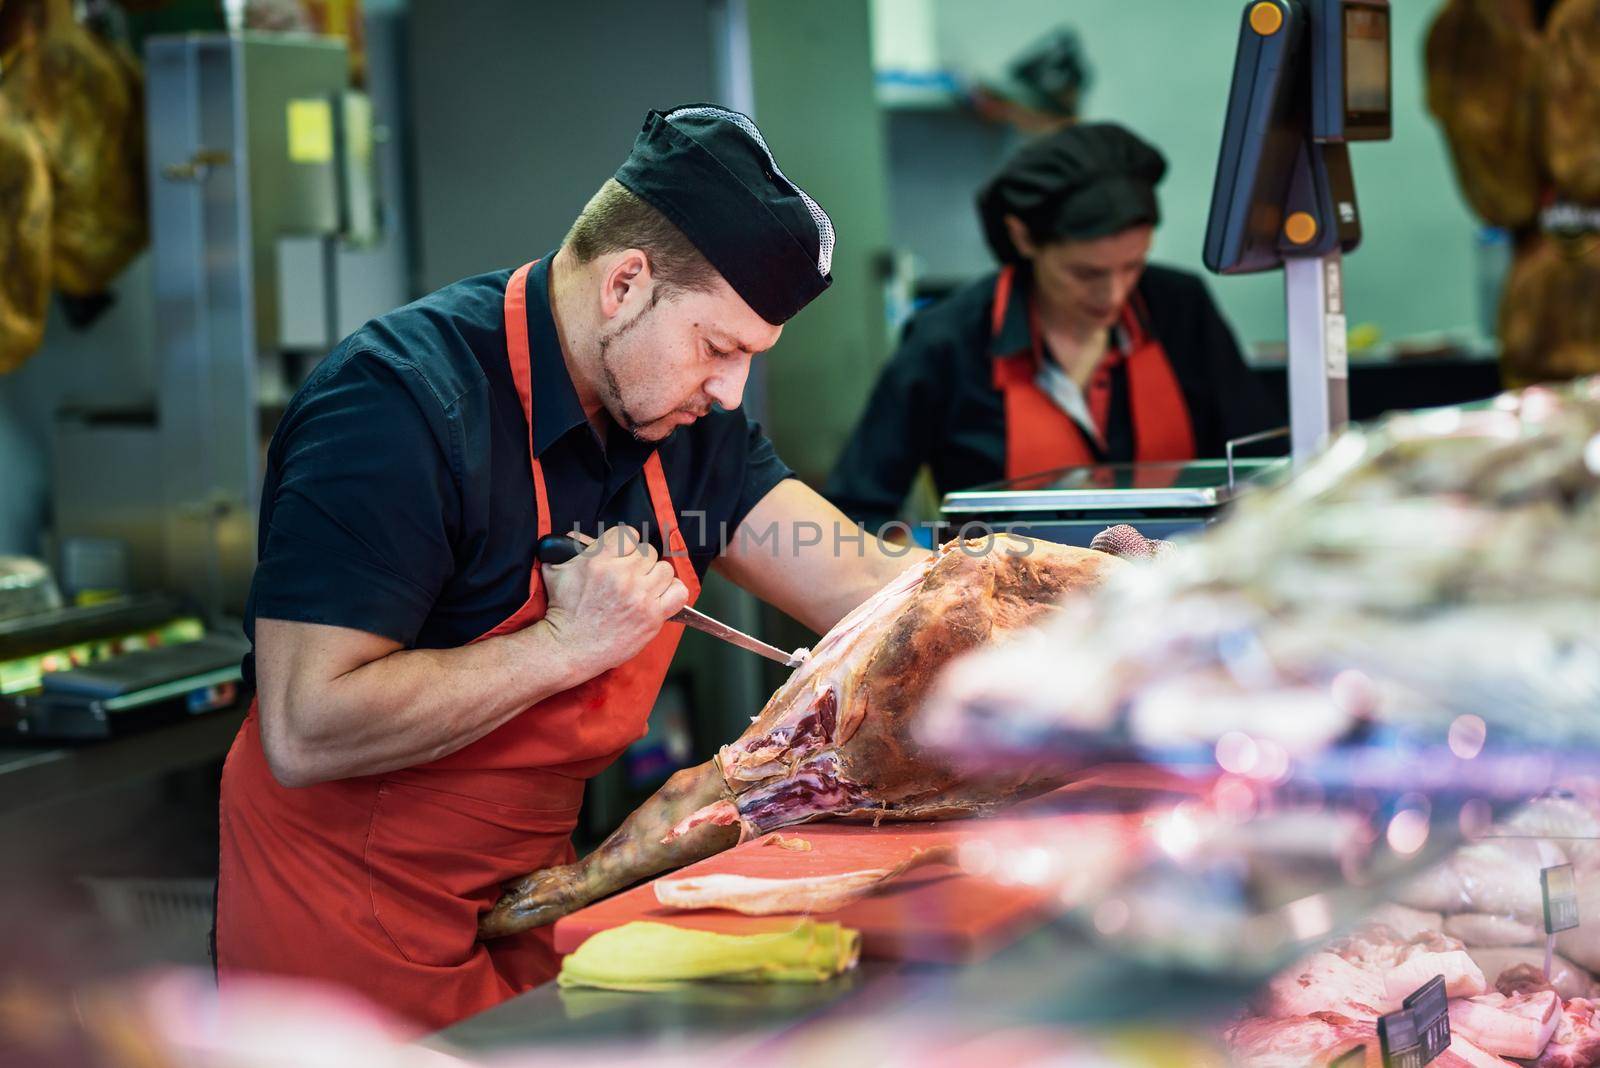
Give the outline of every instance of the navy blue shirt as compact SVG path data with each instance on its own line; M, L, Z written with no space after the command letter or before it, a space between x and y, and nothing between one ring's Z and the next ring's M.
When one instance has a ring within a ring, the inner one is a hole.
M537 527L527 425L508 364L503 302L509 269L462 280L368 323L342 343L316 368L290 402L268 449L260 517L259 559L246 609L245 630L253 644L257 617L341 626L387 637L410 648L461 647L514 613L527 598ZM547 255L528 274L527 306L533 401L533 443L544 471L553 531L598 534L601 528L626 523L660 541L642 469L653 447L658 450L693 564L701 576L751 508L791 471L744 412L717 410L650 446L613 424L603 443L586 418L562 357L549 304ZM253 653L244 662L245 682L254 685Z

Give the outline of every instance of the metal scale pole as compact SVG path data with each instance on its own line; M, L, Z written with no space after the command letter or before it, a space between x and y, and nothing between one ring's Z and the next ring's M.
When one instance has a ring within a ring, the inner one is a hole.
M1333 434L1347 425L1349 419L1347 327L1343 304L1341 253L1337 250L1319 257L1285 257L1284 264L1288 345L1287 363L1292 457L1297 468L1324 447Z

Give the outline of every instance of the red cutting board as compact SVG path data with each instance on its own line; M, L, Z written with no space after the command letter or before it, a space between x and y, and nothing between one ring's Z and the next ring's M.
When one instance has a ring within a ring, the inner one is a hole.
M1060 812L1045 797L998 819L871 825L833 822L795 826L776 833L779 837L805 839L813 847L804 853L776 847L767 835L667 875L663 879L724 873L764 877L808 877L895 866L917 850L947 844L957 847L959 863L921 866L884 885L878 892L834 912L812 916L860 930L864 957L931 962L962 962L983 959L1058 912L1082 902L1095 885L1140 858L1146 847L1149 812ZM747 934L792 927L795 915L753 917L722 910L670 910L657 902L651 881L557 920L553 936L557 952L570 953L593 934L632 921L645 920L722 933Z

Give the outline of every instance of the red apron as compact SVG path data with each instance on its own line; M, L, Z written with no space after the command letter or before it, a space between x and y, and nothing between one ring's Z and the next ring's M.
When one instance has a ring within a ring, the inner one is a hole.
M1100 459L1081 428L1035 382L1035 372L1046 356L1031 299L1029 305L1030 348L995 359L993 382L1004 398L1006 431L1006 478L1010 480L1065 467L1092 465ZM1145 331L1131 300L1123 310L1121 324L1130 339L1130 350L1126 358L1137 462L1177 461L1194 459L1196 451L1186 403L1161 341ZM998 336L1005 321L1015 274L1013 267L1005 267L997 279L991 313L992 335Z
M287 790L272 777L262 750L256 710L253 706L228 756L222 779L217 934L218 975L222 984L244 973L271 973L331 980L359 990L381 1005L429 1029L442 1027L552 978L559 966L548 927L485 943L476 941L477 918L495 902L505 881L576 858L570 841L586 782L641 736L683 628L669 623L635 658L585 683L539 702L482 739L434 762L389 773ZM533 453L530 357L525 311L529 264L514 273L505 296L508 355L529 431L539 536L552 532L542 465ZM658 454L652 453L643 470L662 542L693 603L699 591ZM544 617L547 601L538 565L534 565L525 604L480 639L516 631Z

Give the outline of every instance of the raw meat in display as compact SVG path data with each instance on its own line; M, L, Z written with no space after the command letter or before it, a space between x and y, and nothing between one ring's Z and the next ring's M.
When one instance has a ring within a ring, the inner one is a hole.
M1383 924L1368 923L1272 978L1251 1006L1258 1015L1238 1023L1224 1034L1235 1062L1253 1068L1321 1064L1372 1036L1377 1016L1400 1008L1404 998L1440 974L1445 978L1453 1021L1459 1012L1465 1022L1452 1037L1451 1048L1433 1063L1443 1065L1504 1066L1498 1054L1538 1047L1519 1056L1535 1057L1556 1026L1558 996L1546 984L1529 982L1523 973L1508 974L1509 984L1489 993L1482 973L1456 941L1437 931L1417 931L1408 937ZM1377 1066L1376 1043L1369 1047L1369 1063Z
M1381 976L1329 952L1315 954L1271 980L1255 1005L1263 1017L1295 1017L1330 1012L1354 1019L1372 1020L1382 1013L1387 998Z
M1408 955L1384 974L1384 985L1389 1009L1398 1008L1409 995L1438 975L1445 979L1447 996L1452 998L1480 996L1488 989L1482 972L1463 949L1441 953L1423 952Z
M1500 973L1494 984L1496 991L1508 997L1545 991L1556 992L1559 1000L1561 995L1551 980L1546 978L1541 968L1530 964L1519 964Z
M1591 1068L1600 1063L1600 1022L1594 1019L1598 1003L1582 998L1575 998L1565 1002L1553 1037L1535 1064L1535 1068Z
M1123 573L1034 632L951 665L934 688L922 726L926 739L968 759L1040 759L1051 750L1078 761L1097 736L1155 750L1242 733L1257 746L1268 741L1298 762L1357 739L1370 722L1427 733L1443 741L1447 726L1466 714L1481 720L1491 746L1532 745L1560 754L1600 746L1600 462L1593 443L1600 430L1600 378L1502 396L1483 410L1439 410L1393 415L1374 426L1349 429L1286 483L1250 494L1181 551ZM1521 919L1529 898L1520 885L1504 888ZM1402 899L1433 912L1443 901Z
M1539 874L1540 868L1567 862L1562 850L1541 839L1497 839L1465 845L1449 860L1410 883L1397 896L1401 903L1418 908L1449 913L1461 912L1484 913L1511 918L1529 924L1542 922L1542 897Z
M1424 933L1441 931L1442 913L1420 910L1389 902L1374 910L1367 918L1367 923L1391 928L1401 939L1411 940Z
M1541 797L1524 806L1497 825L1496 834L1541 838L1560 839L1556 843L1580 871L1600 867L1600 795L1591 783L1573 782L1566 795Z
M1459 940L1469 947L1528 946L1545 937L1542 927L1507 917L1483 913L1461 913L1444 919L1442 929L1444 933Z
M1514 1058L1536 1058L1543 1051L1555 1031L1562 1013L1560 999L1552 989L1509 997L1498 992L1450 1002L1449 1011L1452 1031L1457 1032L1488 1052Z
M1355 1020L1330 1012L1284 1019L1249 1018L1231 1027L1224 1035L1232 1063L1239 1068L1307 1068L1324 1065L1360 1046L1365 1046L1364 1068L1383 1068L1374 1021ZM1431 1062L1430 1068L1513 1068L1508 1062L1484 1050L1463 1036L1453 1034L1450 1046Z
M1371 1020L1357 1020L1331 1012L1318 1013L1285 1019L1253 1018L1244 1020L1228 1029L1224 1036L1233 1062L1239 1068L1304 1068L1325 1063L1365 1043L1369 1052L1367 1063L1376 1064L1377 1040L1375 1025Z
M1358 928L1346 937L1330 943L1326 950L1357 966L1375 972L1387 971L1420 954L1444 954L1464 950L1463 944L1435 930L1424 930L1407 937L1394 929L1380 923L1368 923Z
M1516 988L1507 983L1507 978L1521 977L1525 980L1529 972L1536 973L1543 982L1544 949L1542 945L1535 947L1472 947L1467 950L1494 987L1504 993L1511 993ZM1600 994L1600 992L1589 973L1557 953L1553 959L1549 983L1563 999L1578 997L1585 998Z
M818 644L737 742L724 746L714 761L677 774L592 854L576 864L535 873L511 888L480 926L491 937L545 924L619 888L727 849L743 837L822 817L859 816L879 820L932 820L985 814L1063 783L1063 770L1016 763L991 773L975 774L922 747L911 730L935 673L951 658L1035 623L1066 595L1095 586L1116 570L1133 566L1105 553L1000 535L991 541L954 542L908 570L840 621Z
M1483 994L1488 988L1483 973L1466 952L1461 943L1436 931L1423 931L1407 939L1391 928L1378 924L1368 924L1328 946L1327 952L1372 975L1380 977L1384 996L1377 1004L1383 1012L1400 1006L1404 998L1436 976L1444 976L1448 997L1467 997Z
M1449 1048L1430 1064L1436 1068L1514 1068L1507 1061L1482 1049L1462 1035L1452 1034Z

